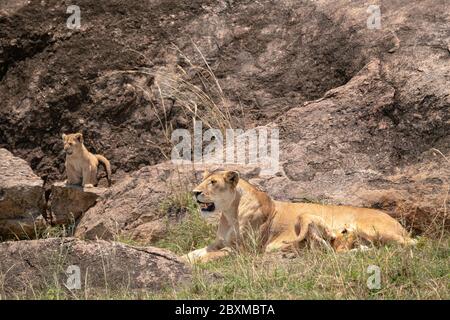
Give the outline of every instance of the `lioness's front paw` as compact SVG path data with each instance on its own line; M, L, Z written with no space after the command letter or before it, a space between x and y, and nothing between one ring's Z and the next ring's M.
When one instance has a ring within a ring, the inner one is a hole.
M199 249L192 251L185 255L181 257L181 259L188 263L193 264L197 263L202 261L202 257L206 255L207 253L206 247L201 249Z
M92 184L88 184L84 185L84 188L94 188L94 185Z

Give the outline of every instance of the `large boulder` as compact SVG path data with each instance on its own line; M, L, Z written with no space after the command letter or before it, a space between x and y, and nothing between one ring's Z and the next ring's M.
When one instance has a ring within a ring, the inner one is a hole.
M5 149L0 149L0 239L11 238L24 238L35 237L38 231L45 226L45 219L42 217L45 210L45 203L43 181L34 173L25 160L13 156L10 152Z
M0 244L0 295L8 297L19 297L28 296L49 290L64 290L72 289L72 293L101 289L116 290L145 289L147 291L154 291L168 286L177 288L185 281L190 280L190 269L173 254L165 250L149 247L134 247L120 243L101 241L86 242L75 238L53 238L49 239L13 242L5 242ZM79 271L79 287L76 281L77 271Z

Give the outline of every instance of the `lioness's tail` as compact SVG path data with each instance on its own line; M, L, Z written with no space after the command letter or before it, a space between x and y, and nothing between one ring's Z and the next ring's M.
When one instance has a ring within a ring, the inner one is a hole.
M104 156L96 154L95 156L101 164L103 164L105 168L107 175L108 186L111 186L111 167L110 163Z

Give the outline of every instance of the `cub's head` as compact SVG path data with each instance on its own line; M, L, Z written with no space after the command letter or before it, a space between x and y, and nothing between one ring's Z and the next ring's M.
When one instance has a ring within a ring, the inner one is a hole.
M239 173L235 171L217 171L212 173L205 171L203 175L203 180L193 191L195 198L200 205L203 212L208 212L212 213L216 210L220 211L228 208L235 198L236 187L239 180Z
M70 155L77 151L82 150L81 149L83 142L83 135L80 133L75 133L73 134L63 134L62 137L64 145L64 150L66 154Z
M336 236L332 241L332 245L336 252L344 252L353 249L357 240L356 231L353 227L346 227L342 229L336 234Z

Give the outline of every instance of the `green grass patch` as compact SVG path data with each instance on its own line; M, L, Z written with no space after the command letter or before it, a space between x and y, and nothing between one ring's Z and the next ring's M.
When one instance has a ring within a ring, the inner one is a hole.
M156 243L155 246L167 249L178 254L183 254L195 249L206 246L214 240L217 228L217 226L209 222L202 217L197 204L193 199L191 194L187 193L184 193L170 199L162 205L162 210L183 216L182 221L178 223L172 223L169 217L167 218L168 228L167 236Z

